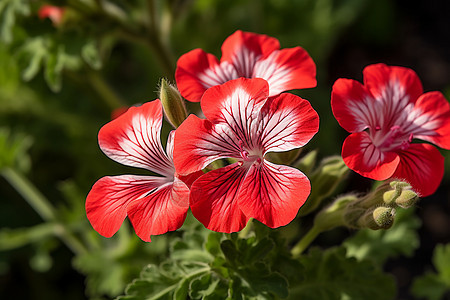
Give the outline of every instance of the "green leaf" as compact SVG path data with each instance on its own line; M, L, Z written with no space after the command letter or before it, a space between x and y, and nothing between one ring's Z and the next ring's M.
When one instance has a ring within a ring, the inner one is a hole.
M56 51L49 52L47 56L46 62L45 75L45 79L48 85L53 92L59 92L61 88L61 73L63 69L64 65L64 46L59 45Z
M401 255L410 257L419 246L419 238L416 231L420 225L420 221L415 215L413 209L398 209L394 224L390 229L376 231L368 229L359 230L355 235L346 240L343 244L347 251L348 256L356 257L359 260L370 259L382 266L386 260Z
M0 40L6 43L11 43L13 40L13 34L12 32L16 22L16 18L19 17L26 16L30 14L30 6L29 8L30 2L27 0L2 0L0 3Z
M393 299L395 295L395 286L393 278L389 275L385 274L378 268L369 261L359 261L352 257L347 257L346 250L342 248L332 248L324 251L314 248L306 255L301 257L300 261L304 267L304 279L291 288L291 299L321 299L326 300L347 298L348 299L363 299L368 300L389 299Z
M197 278L191 282L190 286L190 290L191 292L189 294L191 298L196 299L202 299L206 296L210 295L215 291L216 287L219 282L219 279L213 279L210 273L207 273L202 276Z
M32 138L21 133L11 133L8 128L0 128L0 170L4 168L11 167L19 170L25 172L29 170L31 163L30 159L28 155L28 151L32 143Z
M91 40L83 46L81 50L81 55L88 65L92 68L97 70L101 68L102 66L102 62L100 56L100 54L98 48L93 40Z
M437 245L434 251L433 258L433 264L437 272L428 272L422 276L415 279L412 286L411 291L416 297L429 299L430 300L436 300L443 299L443 297L446 292L450 294L450 244L445 245Z
M22 72L22 76L23 80L28 81L34 78L39 71L41 67L43 61L47 53L47 48L46 44L48 43L47 39L41 36L36 38L28 39L21 47L18 52L18 56L19 60L26 66Z
M439 300L443 299L443 296L445 292L450 290L450 286L443 282L439 275L432 273L428 273L415 279L412 286L411 290L412 294L418 298L423 298L429 300Z

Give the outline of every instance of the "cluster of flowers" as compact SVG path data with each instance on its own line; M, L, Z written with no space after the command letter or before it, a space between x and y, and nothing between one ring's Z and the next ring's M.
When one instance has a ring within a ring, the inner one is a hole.
M221 61L200 49L192 50L179 58L175 75L177 86L182 96L191 102L199 102L205 119L191 115L175 130L168 135L166 150L161 146L160 135L164 109L158 99L130 109L125 113L102 127L99 133L99 146L108 157L124 165L147 169L163 176L124 175L103 177L95 183L87 197L86 206L87 216L95 230L108 238L118 231L124 219L128 216L138 236L145 241L150 241L151 236L178 229L182 226L189 208L197 219L208 229L228 233L242 230L251 217L273 228L283 226L292 221L310 194L311 186L308 178L296 168L272 163L266 159L267 152L281 152L303 147L319 130L319 116L308 101L285 91L316 86L316 67L308 53L300 47L281 49L277 39L264 35L237 31L223 42ZM437 188L444 172L443 158L437 149L427 143L412 143L414 137L450 150L450 105L440 92L423 93L421 82L411 69L375 64L364 69L364 84L348 79L338 79L334 85L331 96L331 104L334 115L341 126L352 134L343 143L342 157L349 168L364 176L377 180L396 178L409 182L415 191L422 196L431 195ZM227 158L227 165L214 169L214 161Z

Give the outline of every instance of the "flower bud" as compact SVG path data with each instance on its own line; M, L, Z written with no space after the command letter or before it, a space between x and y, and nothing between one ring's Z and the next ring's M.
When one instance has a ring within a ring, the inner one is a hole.
M281 164L288 165L297 159L301 152L302 148L298 148L289 151L281 152L271 152L266 155L268 160L276 164Z
M159 96L167 119L172 126L176 128L186 119L187 115L186 107L185 106L184 101L181 96L177 88L167 83L165 79L161 79L160 94Z
M360 228L369 228L374 230L383 229L387 229L391 227L394 221L395 209L391 207L385 207L381 206L376 208L372 210L367 211L365 214L360 217L357 223Z
M395 202L399 207L404 208L408 208L412 206L417 202L419 198L417 194L412 190L405 190L403 191L402 191L400 196L395 200Z
M308 200L305 203L300 210L300 215L303 216L315 210L323 200L331 195L336 189L341 181L344 180L349 170L340 156L335 156L324 159L310 177L311 183L311 193Z
M395 181L391 181L390 185L394 190L388 191L383 194L383 201L388 205L396 205L403 208L408 208L412 206L417 202L418 198L417 193L413 191L411 185L405 182Z

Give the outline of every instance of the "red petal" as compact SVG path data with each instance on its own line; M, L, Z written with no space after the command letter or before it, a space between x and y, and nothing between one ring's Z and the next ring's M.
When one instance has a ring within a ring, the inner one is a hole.
M183 97L190 101L199 102L206 89L212 86L221 84L232 79L237 78L233 67L229 68L219 67L218 59L214 56L206 53L200 49L195 49L181 56L177 63L177 68L175 74L178 89Z
M262 78L268 81L270 88L270 96L274 96L288 90L296 89L311 88L316 86L316 66L312 59L305 50L300 47L294 47L296 48L278 50L274 51L266 58L258 60L256 63L251 78Z
M376 114L379 108L375 108L376 102L362 84L354 80L341 78L334 83L331 96L331 105L334 116L340 125L349 132L358 132L362 131L371 125L375 126L379 119Z
M244 228L249 219L243 213L237 204L238 200L237 197L239 189L247 171L246 169L242 168L237 164L233 164L222 168L211 171L202 176L194 182L191 188L190 201L190 205L193 215L207 228L214 231L229 233L238 231Z
M391 177L400 179L410 183L414 190L422 197L428 196L434 193L438 187L442 179L444 172L444 158L436 148L428 144L411 144L408 149L399 153L400 157L400 162L397 169Z
M449 103L440 92L429 92L422 95L415 104L414 111L418 111L418 116L413 119L413 126L419 126L419 129L414 129L414 137L429 141L445 149L450 149L450 105Z
M247 32L245 32L238 30L225 40L222 46L222 53L221 64L224 62L228 62L234 66L237 72L237 78L241 77L250 78L252 77L255 64L259 59L265 57L280 47L278 40L272 37L265 35Z
M201 101L202 110L206 118L213 123L228 123L232 127L240 127L244 129L248 128L247 123L252 119L257 118L253 116L259 113L260 109L267 99L269 88L268 83L264 80L259 78L253 79L239 78L225 83L225 84L213 87L206 91Z
M177 173L181 175L187 175L202 169L212 162L221 158L231 157L240 158L238 145L228 127L221 126L216 128L207 120L203 120L194 115L190 115L176 130L174 141L174 163Z
M153 190L168 182L166 179L157 177L143 176L124 175L120 176L110 176L104 177L97 181L92 188L87 197L86 204L86 209L87 217L95 230L100 234L106 237L110 237L118 231L127 214L127 207L129 203L137 199L141 199Z
M363 176L377 180L384 180L390 178L396 169L400 160L399 156L393 152L382 152L375 147L366 132L361 132L359 133L354 133L347 137L343 144L342 152L342 156L345 163L349 168Z
M151 102L146 103L139 107L130 107L127 112L103 126L100 130L98 138L100 147L105 154L112 159L125 165L148 169L162 175L173 176L174 172L174 168L172 163L163 150L160 140L160 132L162 121L162 107L159 99Z
M151 242L151 235L157 235L166 233L166 232L175 230L181 227L186 217L188 208L187 201L188 203L189 190L185 184L178 180L176 186L169 184L143 198L135 200L129 204L127 209L128 215L137 235L144 241ZM181 206L178 204L185 204Z
M317 132L319 128L319 118L317 113L311 106L309 102L293 94L285 93L269 100L263 107L260 127L261 128L260 139L262 145L266 151L285 151L304 146Z
M277 165L265 161L258 165L253 165L247 174L239 192L239 206L247 217L254 218L272 228L283 226L291 222L295 217L299 209L304 203L309 195L310 191L310 184L308 179L303 173L296 169L287 166Z
M423 92L422 84L416 73L412 70L407 68L396 66L388 66L384 64L376 64L367 66L363 71L364 84L374 97L387 99L385 98L395 99L397 102L406 96L408 97L407 101L414 103Z

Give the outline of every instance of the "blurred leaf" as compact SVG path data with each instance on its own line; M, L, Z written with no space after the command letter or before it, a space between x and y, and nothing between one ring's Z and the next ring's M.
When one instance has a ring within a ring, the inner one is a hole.
M47 47L46 45L48 42L46 38L42 36L27 40L18 51L19 61L23 61L27 65L22 72L22 76L23 80L28 81L34 78L39 71L41 67L42 63L44 59L47 54Z
M13 38L13 33L12 33L16 20L17 16L26 16L30 14L30 9L29 5L30 1L26 0L2 0L0 3L0 38L3 42L8 43L12 42Z
M45 79L48 85L53 92L58 92L61 88L61 73L63 69L64 65L64 46L59 45L56 50L56 51L48 53L46 61L45 75Z
M395 284L393 278L389 275L385 274L377 267L369 261L359 261L352 257L348 257L344 248L333 248L322 251L316 248L312 248L308 254L301 257L300 261L304 267L304 271L305 277L301 282L291 288L291 299L299 299L312 300L319 299L323 300L334 299L364 299L368 300L389 299L394 299L395 295Z
M355 257L359 260L367 259L372 260L378 264L383 265L385 261L389 258L397 257L399 255L411 256L419 246L419 238L416 230L418 229L421 223L414 213L414 209L398 209L395 219L394 225L389 230L378 230L376 231L368 229L359 230L356 234L345 241L343 245L347 250L347 255Z
M32 143L32 139L30 137L20 133L11 134L10 130L5 128L0 128L0 170L8 167L15 168L23 172L28 171L31 165L30 159L27 153Z
M444 294L446 293L450 294L450 244L445 245L437 245L434 251L433 258L433 264L437 272L428 272L422 276L415 279L413 283L411 291L416 297L431 300L435 300L444 299Z
M91 40L85 44L82 48L81 50L81 54L84 59L88 65L92 68L97 70L101 68L102 66L102 62L100 57L99 50L94 41L92 40Z
M55 235L58 230L58 225L53 223L44 223L27 228L23 228L13 229L4 228L0 230L0 251L10 250L24 246L31 243L35 243L40 241L51 236Z
M125 268L117 261L113 259L108 255L99 251L96 251L76 256L73 261L74 267L83 273L87 275L86 282L87 285L86 290L89 295L94 295L105 294L111 296L119 295L123 291L125 284Z

